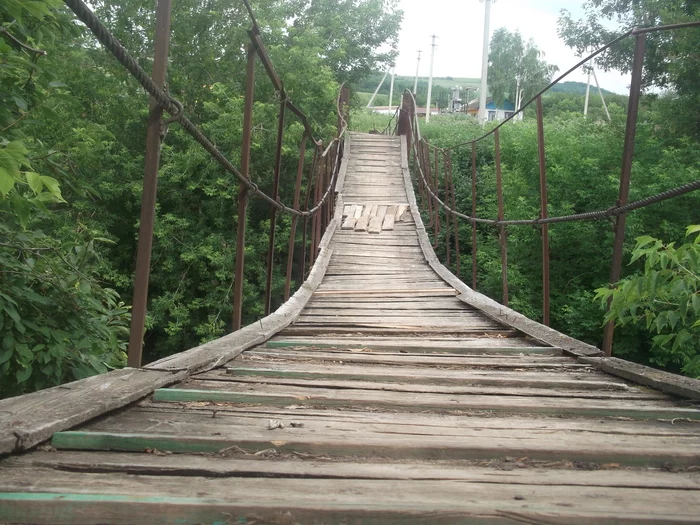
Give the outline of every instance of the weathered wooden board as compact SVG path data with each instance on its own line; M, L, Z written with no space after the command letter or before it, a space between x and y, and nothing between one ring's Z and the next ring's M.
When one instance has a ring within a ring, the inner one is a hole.
M116 472L134 475L182 475L216 477L318 478L333 479L456 480L503 484L587 487L655 488L689 490L700 490L700 477L691 472L669 472L645 469L636 470L609 468L603 472L579 470L574 475L567 469L530 468L506 470L469 466L459 468L423 463L396 463L326 462L318 460L297 461L293 460L264 461L247 459L181 455L174 466L171 457L146 454L113 453L107 456L91 452L65 452L57 453L39 452L30 456L17 457L4 462L4 466L15 468L50 468L73 472L100 473Z
M247 479L218 477L130 475L78 473L35 468L31 469L11 469L0 498L0 513L10 522L93 524L176 523L183 525L236 522L247 523L322 523L330 525L353 523L414 523L420 525L448 525L477 522L514 525L525 523L570 524L613 523L630 524L695 523L698 512L697 490L670 491L661 489L580 487L485 483L461 481L344 479L281 479L267 478ZM198 488L191 496L182 496L193 488Z
M488 411L504 413L563 415L628 417L637 419L676 418L700 419L700 410L675 405L669 402L653 401L596 400L583 403L572 400L554 398L515 396L506 398L495 396L423 394L412 399L406 397L405 393L364 391L359 389L341 390L267 385L264 391L242 391L218 390L222 385L218 382L199 382L201 389L175 388L155 390L153 399L157 401L205 401L275 405L288 405L300 402L320 406L372 406L412 412L430 410Z
M69 428L114 409L120 408L151 393L156 389L179 381L187 375L183 372L174 372L127 368L69 383L22 396L0 400L0 454L15 452L25 450L51 437L54 432Z

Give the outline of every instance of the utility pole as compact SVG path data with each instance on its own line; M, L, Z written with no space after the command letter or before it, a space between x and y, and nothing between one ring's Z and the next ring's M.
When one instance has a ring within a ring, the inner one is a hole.
M395 72L395 67L393 64L391 67L390 95L389 96L389 110L390 114L393 108L393 94L394 90Z
M416 73L414 83L413 91L414 97L417 93L417 87L419 71L419 67L420 63L422 50L418 50L418 54L417 63Z
M592 60L590 60L588 64L588 71L586 91L585 97L584 108L584 116L587 116L589 103L590 92L591 80Z
M601 88L594 68L592 68L592 71L595 82L602 102L603 107L606 113L609 122L610 120L611 122L611 117Z
M487 83L488 65L489 45L490 41L489 37L490 25L490 16L491 2L494 0L481 0L485 2L485 17L484 24L483 45L482 68L480 95L479 111L478 116L479 123L483 124L487 121L486 105Z
M428 89L426 111L426 124L429 123L431 110L432 83L433 81L433 73L434 57L436 45L436 35L432 35L432 45L430 68Z
M375 90L366 107L369 108L371 107L374 100L389 73L391 69L392 68L388 68L382 79Z

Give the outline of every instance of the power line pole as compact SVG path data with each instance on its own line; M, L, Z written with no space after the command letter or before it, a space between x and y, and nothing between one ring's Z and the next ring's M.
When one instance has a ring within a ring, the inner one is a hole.
M432 83L433 81L433 73L434 57L436 45L436 35L432 35L432 45L430 68L428 89L426 111L426 124L429 123L431 110Z
M371 107L374 100L382 86L391 69L392 68L388 68L382 79L375 90L366 107L369 108Z
M422 50L418 50L417 65L415 78L414 83L413 91L414 97L417 93L417 87L419 71L419 68L421 57Z
M584 116L587 116L588 111L590 91L591 81L591 76L592 60L590 60L588 64L588 71L586 91L585 97L584 108Z
M482 68L478 121L483 125L486 121L486 106L487 84L488 65L489 45L490 41L489 37L490 25L490 12L492 0L485 0L485 17L484 24L483 45Z
M392 65L391 70L390 92L389 99L389 110L390 114L393 108L393 94L394 90L395 72L395 67L396 66Z

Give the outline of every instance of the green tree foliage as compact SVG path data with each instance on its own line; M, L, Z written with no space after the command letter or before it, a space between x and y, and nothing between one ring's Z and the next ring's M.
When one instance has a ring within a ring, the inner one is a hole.
M503 27L495 31L492 37L489 50L489 64L488 83L490 92L499 107L506 98L518 106L518 102L528 100L551 81L553 74L558 70L557 66L547 64L543 59L544 53L538 49L533 39L525 43L519 32L512 33Z
M611 288L606 287L596 290L596 298L601 300L603 307L610 301L610 309L604 320L615 322L619 327L632 324L643 325L652 335L651 361L659 366L679 365L685 373L700 378L700 271L700 226L696 225L687 229L688 237L695 236L691 241L676 247L674 242L664 244L661 240L648 236L639 237L632 253L631 263L640 260L644 262L644 273L629 277Z
M43 143L35 133L37 129L51 127L61 120L57 107L75 102L65 91L58 65L46 58L44 48L53 46L57 39L75 36L75 29L68 19L54 10L59 3L54 1L16 2L10 0L0 7L0 22L6 38L0 38L0 62L2 66L0 104L0 332L3 341L0 350L0 396L15 394L83 377L124 364L124 341L129 314L116 291L105 285L102 276L103 261L95 247L96 238L66 217L68 209L62 186L70 193L88 195L86 184L67 175L66 166L59 152Z
M0 24L18 41L48 54L36 54L0 33L0 294L0 320L4 346L0 351L1 394L13 394L83 376L123 364L129 301L132 293L143 172L148 96L58 0L7 0L0 3ZM146 361L186 349L229 332L235 244L237 181L174 124L162 144L145 349ZM336 96L341 82L382 66L391 58L401 15L390 1L360 0L346 2L261 0L252 2L270 56L293 102L308 114L316 135L327 142L336 132ZM235 164L240 164L243 98L249 19L242 2L185 0L173 4L168 90L184 104L186 113ZM148 0L95 0L89 4L147 72L152 67L155 2ZM256 78L251 172L254 182L271 194L275 133L279 101L259 62ZM270 207L253 198L249 205L243 311L245 324L261 318ZM302 125L288 113L283 148L280 199L292 202ZM278 218L272 307L281 304L290 218ZM297 233L297 264L301 251L301 233ZM295 267L294 282L302 278Z
M573 48L582 55L611 41L625 31L638 27L646 27L696 21L700 16L700 3L694 0L589 0L584 3L585 15L582 19L574 19L570 12L563 10L559 22L558 32L568 46ZM679 115L684 121L686 129L696 136L700 135L700 123L696 117L700 109L700 100L697 95L700 90L700 75L696 51L700 48L700 28L688 28L647 34L646 50L642 83L644 87L667 88L680 97L669 101L668 116ZM606 70L631 71L634 39L630 37L618 43L597 58L596 63ZM683 115L694 115L689 119L683 119Z

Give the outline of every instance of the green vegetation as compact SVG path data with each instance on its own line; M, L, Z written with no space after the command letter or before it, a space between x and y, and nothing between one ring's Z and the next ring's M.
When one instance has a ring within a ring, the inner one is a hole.
M0 87L0 385L0 397L49 386L123 365L132 291L143 172L148 98L116 60L102 49L59 0L3 0L0 9ZM171 125L162 149L145 345L146 361L179 352L230 331L237 182L176 125ZM341 82L352 82L392 60L401 16L392 0L321 0L313 2L253 2L268 51L294 103L309 115L317 136L328 142L336 129L336 98ZM170 92L184 104L185 112L236 164L240 164L245 48L250 22L242 2L186 0L174 3L168 81ZM95 0L89 4L144 68L150 70L155 12L151 0ZM276 121L279 102L261 66L257 69L251 177L266 192L271 193ZM264 263L269 231L269 207L253 197L249 206L244 293L244 324L263 316ZM293 116L287 116L280 199L291 203L302 127ZM290 218L279 218L272 307L281 304Z

